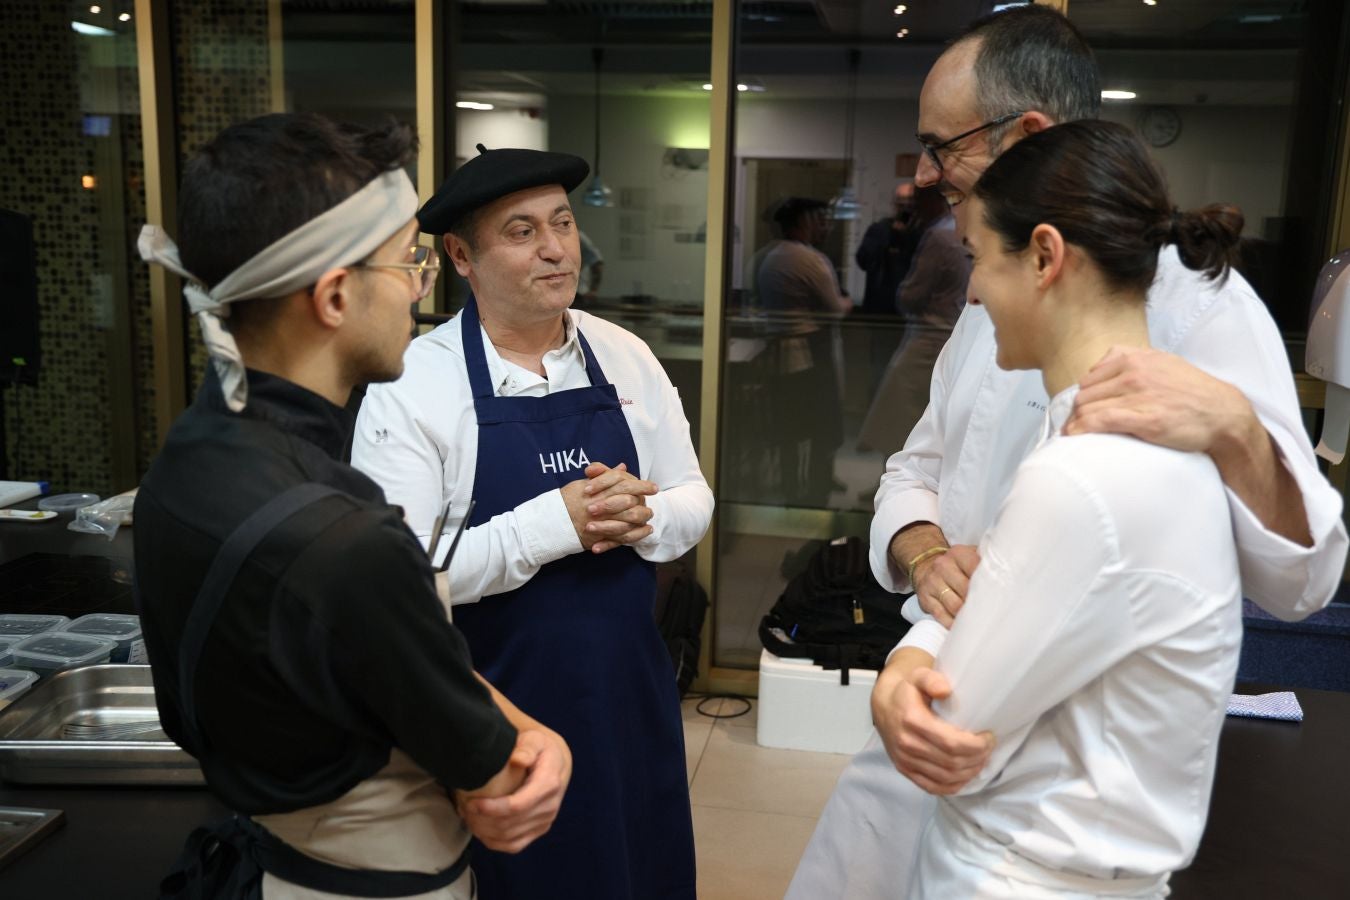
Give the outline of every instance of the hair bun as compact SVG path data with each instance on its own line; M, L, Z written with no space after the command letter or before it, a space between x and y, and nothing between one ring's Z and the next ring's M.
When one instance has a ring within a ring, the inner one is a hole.
M1214 279L1226 276L1227 270L1235 264L1238 246L1244 222L1243 214L1236 206L1222 204L1211 204L1201 209L1172 214L1171 239L1177 246L1182 261L1187 267L1204 272L1207 277Z

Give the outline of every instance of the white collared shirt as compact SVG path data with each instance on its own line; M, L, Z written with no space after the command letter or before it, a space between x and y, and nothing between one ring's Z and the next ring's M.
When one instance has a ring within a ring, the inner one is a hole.
M1235 493L1228 491L1231 526L1236 534L1244 595L1281 619L1298 620L1327 605L1341 581L1347 549L1347 532L1341 520L1342 497L1320 473L1303 425L1288 359L1274 321L1248 283L1234 271L1219 285L1183 265L1174 246L1167 246L1159 254L1157 278L1148 295L1148 322L1152 346L1179 355L1213 376L1236 386L1249 400L1301 490L1314 544L1307 549L1265 528ZM1038 371L1004 371L997 366L993 327L983 306L967 306L934 369L928 408L901 450L889 459L876 498L876 512L871 529L871 565L881 585L898 592L911 591L907 576L890 562L888 549L895 532L916 521L939 524L951 544L978 544L1012 483L1014 471L1037 441L1047 400ZM928 647L933 625L911 597L904 612L916 624L901 646Z
M944 802L992 842L1042 866L1102 878L1159 876L1188 864L1203 831L1226 702L1234 683L1242 632L1238 564L1226 493L1212 460L1116 435L1058 436L1077 391L1074 387L1054 397L1049 412L1051 435L1021 464L995 523L979 546L981 561L949 637L938 647L936 668L952 681L952 696L933 709L961 729L993 731L997 741L989 764L958 795Z
M661 492L645 499L652 512L653 533L633 547L640 556L655 563L675 559L693 547L706 531L715 504L697 462L679 395L645 342L623 329L582 311L569 310L565 319L566 335L562 346L543 355L546 378L502 359L484 331L483 344L489 374L498 397L539 396L590 385L576 331L581 328L608 380L615 385L637 452L638 460L592 460L612 466L637 462L642 477L657 484ZM413 341L405 355L405 372L398 381L370 386L357 419L351 462L381 485L389 502L402 506L410 528L427 544L437 515L451 502L446 531L452 533L467 511L476 470L478 426L463 351L460 316ZM559 490L554 489L464 531L449 571L449 593L455 605L520 588L545 564L583 550Z

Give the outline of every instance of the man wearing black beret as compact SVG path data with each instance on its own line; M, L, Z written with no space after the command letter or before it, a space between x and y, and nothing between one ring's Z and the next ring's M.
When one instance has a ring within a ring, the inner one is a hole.
M576 156L519 149L484 150L480 154L456 171L417 215L424 231L440 235L448 257L474 294L459 317L411 343L400 382L372 387L359 414L352 461L379 482L419 536L428 541L440 518L445 532L469 518L448 573L455 623L467 637L476 667L525 711L556 729L572 747L575 770L551 833L514 857L480 849L473 860L483 900L554 898L688 900L695 898L693 843L679 703L670 661L653 623L654 564L680 557L703 537L714 501L698 466L678 395L648 347L634 334L572 307L582 254L568 193L584 180L590 168ZM514 801L475 801L486 812Z

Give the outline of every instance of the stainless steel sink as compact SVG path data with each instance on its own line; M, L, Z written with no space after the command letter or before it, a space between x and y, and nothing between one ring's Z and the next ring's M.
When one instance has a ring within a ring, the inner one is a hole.
M43 679L34 689L0 713L0 779L10 783L79 785L100 784L177 786L205 784L197 761L159 732L143 736L150 739L93 740L68 737L89 727L158 719L149 666L137 665L100 665L70 670Z

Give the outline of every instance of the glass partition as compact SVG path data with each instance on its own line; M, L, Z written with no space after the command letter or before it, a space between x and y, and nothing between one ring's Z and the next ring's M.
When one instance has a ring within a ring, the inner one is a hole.
M145 203L135 25L131 3L26 2L9 11L0 41L0 72L5 86L3 174L0 189L0 480L48 480L53 490L109 494L133 487L154 449L148 286L142 269L133 263L135 240Z
M866 537L879 476L926 406L932 367L964 303L967 266L941 199L915 187L917 99L926 73L951 37L995 4L787 3L738 5L731 272L725 295L726 364L722 384L721 483L714 665L752 668L759 659L758 621L822 542L848 535ZM1293 367L1299 368L1313 280L1324 257L1338 140L1337 87L1345 82L1341 11L1313 4L1282 7L1236 1L1185 5L1068 3L1069 14L1097 51L1105 88L1134 94L1130 99L1105 99L1102 116L1134 126L1152 147L1181 208L1228 201L1245 209L1243 268L1286 335Z
M457 3L449 55L455 92L456 165L477 154L476 145L522 147L576 154L591 163L592 177L570 196L583 238L583 275L576 306L630 330L649 345L678 389L698 447L709 134L710 8L704 4L543 4L523 2ZM461 282L452 289L451 309L462 307L466 286Z

